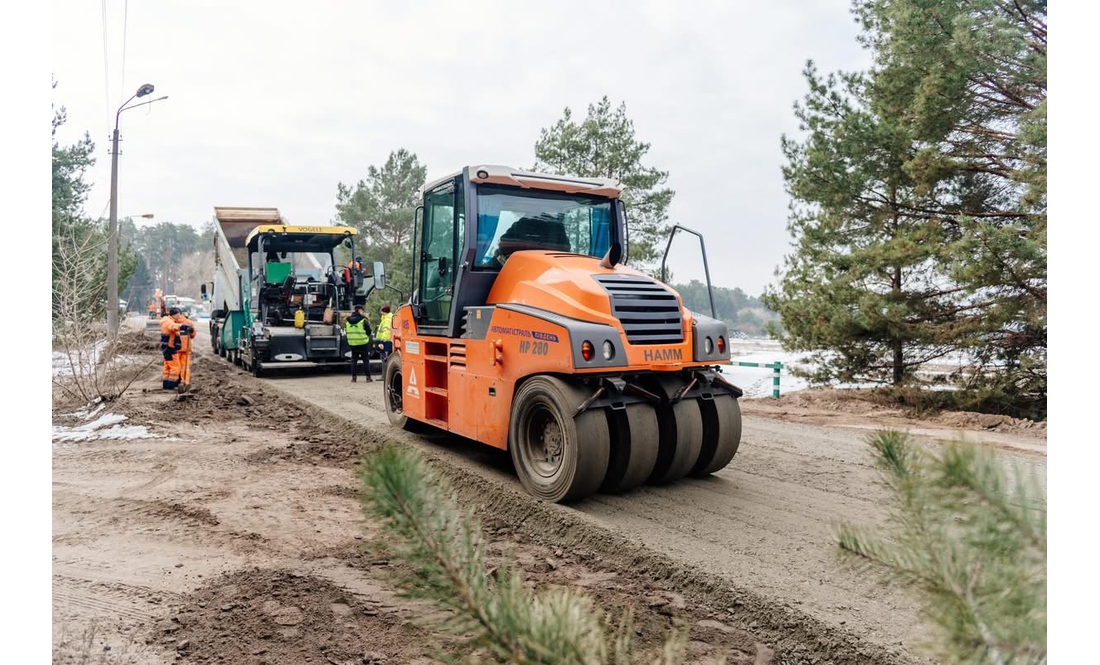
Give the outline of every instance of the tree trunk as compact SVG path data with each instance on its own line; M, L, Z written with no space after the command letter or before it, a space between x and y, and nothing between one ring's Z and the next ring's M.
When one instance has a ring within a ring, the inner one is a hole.
M902 384L904 376L904 367L902 342L899 338L893 341L893 385L898 386Z
M902 384L904 376L904 366L903 343L901 338L898 337L892 340L893 356L893 385L898 386ZM900 301L901 293L901 266L895 266L893 278L892 289L896 299Z

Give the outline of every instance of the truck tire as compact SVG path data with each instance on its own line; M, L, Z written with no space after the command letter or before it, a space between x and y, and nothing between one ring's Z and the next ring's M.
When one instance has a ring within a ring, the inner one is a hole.
M509 448L520 482L531 495L549 502L564 502L580 499L597 491L606 476L610 450L610 437L606 415L600 410L585 411L573 417L573 412L585 399L583 392L555 377L537 376L526 381L517 392L513 401L509 426Z
M403 389L404 391L401 354L395 353L388 357L383 368L383 394L385 408L390 424L407 431L421 431L424 427L422 423L405 415L403 411Z

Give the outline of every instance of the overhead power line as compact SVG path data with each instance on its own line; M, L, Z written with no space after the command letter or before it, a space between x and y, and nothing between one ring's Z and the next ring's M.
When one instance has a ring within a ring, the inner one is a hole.
M124 20L122 46L123 46L122 53L121 81L120 88L120 100L125 99L125 86L126 64L127 29L128 19L128 0L125 0L124 7Z

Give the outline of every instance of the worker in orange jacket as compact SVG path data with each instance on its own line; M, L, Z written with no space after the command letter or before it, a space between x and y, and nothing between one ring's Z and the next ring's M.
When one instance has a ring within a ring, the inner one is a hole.
M161 348L164 360L162 379L162 388L167 390L190 386L191 378L190 374L192 346L191 340L195 337L196 333L193 322L186 318L178 307L172 307L166 316L161 319Z

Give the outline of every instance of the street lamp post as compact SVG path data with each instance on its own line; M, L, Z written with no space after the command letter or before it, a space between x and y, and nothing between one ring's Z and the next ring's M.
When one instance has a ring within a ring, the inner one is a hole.
M108 240L108 266L107 323L109 340L117 336L119 321L118 302L119 298L118 273L118 234L117 199L119 140L119 117L122 111L153 103L167 98L167 96L128 106L134 99L146 96L154 91L153 84L143 84L133 96L120 106L116 114L116 120L112 140L112 162L109 229Z

